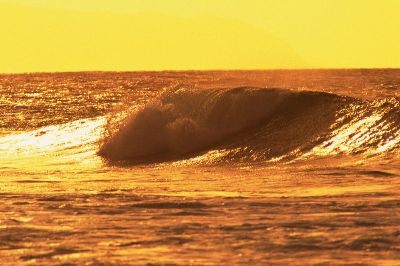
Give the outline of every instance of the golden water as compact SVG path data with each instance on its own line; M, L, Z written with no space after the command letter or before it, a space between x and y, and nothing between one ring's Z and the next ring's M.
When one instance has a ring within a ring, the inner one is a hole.
M397 96L400 92L400 70L316 70L310 71L196 72L80 73L8 75L0 75L0 261L2 265L222 265L266 265L270 264L293 265L400 265L400 168L398 153L400 134ZM109 120L134 112L159 95L164 88L177 86L200 90L245 86L289 88L298 91L328 92L352 98L352 102L334 113L315 117L310 111L279 128L280 122L274 122L253 135L239 135L240 140L228 141L170 161L132 164L111 162L97 155ZM305 132L318 132L317 125L323 127L324 137L310 145L313 133L304 144L292 140ZM269 154L263 146L266 142L275 151Z

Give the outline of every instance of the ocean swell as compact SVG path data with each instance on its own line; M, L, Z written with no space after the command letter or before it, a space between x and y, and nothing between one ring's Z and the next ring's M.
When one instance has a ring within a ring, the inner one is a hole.
M113 125L106 135L98 153L110 161L128 161L134 163L171 160L195 156L206 152L210 150L221 149L229 150L224 160L246 160L250 158L258 160L266 160L278 156L286 155L295 150L309 150L324 141L331 131L331 127L337 119L336 114L343 106L356 100L350 98L319 92L298 92L282 89L251 88L241 87L241 88L206 90L179 88L168 90L155 99L151 101L139 110L133 112L117 125Z

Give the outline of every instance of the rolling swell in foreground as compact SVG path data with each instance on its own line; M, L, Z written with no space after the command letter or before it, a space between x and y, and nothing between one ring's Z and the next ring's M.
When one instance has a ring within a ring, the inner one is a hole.
M286 159L296 159L313 156L329 156L339 154L378 154L397 150L400 142L400 114L399 99L394 97L371 101L364 100L322 92L301 91L297 92L286 89L270 88L238 87L238 88L206 90L179 88L169 89L139 109L132 112L124 119L108 126L108 130L98 153L111 162L147 163L182 159L210 154L214 150L219 150L218 155L213 155L212 162L252 162L275 161Z

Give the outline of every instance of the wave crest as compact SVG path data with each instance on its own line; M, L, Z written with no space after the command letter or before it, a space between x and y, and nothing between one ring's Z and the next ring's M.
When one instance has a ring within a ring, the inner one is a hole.
M167 160L180 158L220 147L256 149L268 150L270 157L280 154L314 139L327 130L335 118L335 110L346 101L346 98L330 94L318 92L297 92L281 89L242 88L210 90L199 90L179 88L166 91L158 98L150 102L141 109L130 114L108 134L100 148L99 154L112 161L128 160L134 162ZM318 120L318 125L312 124ZM251 139L257 138L257 141Z

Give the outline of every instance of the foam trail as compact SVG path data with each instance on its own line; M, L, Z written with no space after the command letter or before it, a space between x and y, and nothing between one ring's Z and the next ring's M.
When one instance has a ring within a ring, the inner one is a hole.
M400 142L400 103L398 99L394 98L387 98L378 101L359 103L348 106L341 111L340 119L332 126L332 131L329 138L320 145L312 149L307 155L315 155L322 156L340 154L347 154L362 153L370 155L382 153L397 149Z
M0 137L0 164L10 168L21 169L40 172L39 168L46 172L54 168L59 169L65 167L71 170L76 166L79 169L84 169L83 165L95 167L94 161L96 161L96 151L98 146L98 142L101 138L106 118L104 116L91 119L82 119L59 125L53 125L22 133L12 134Z

